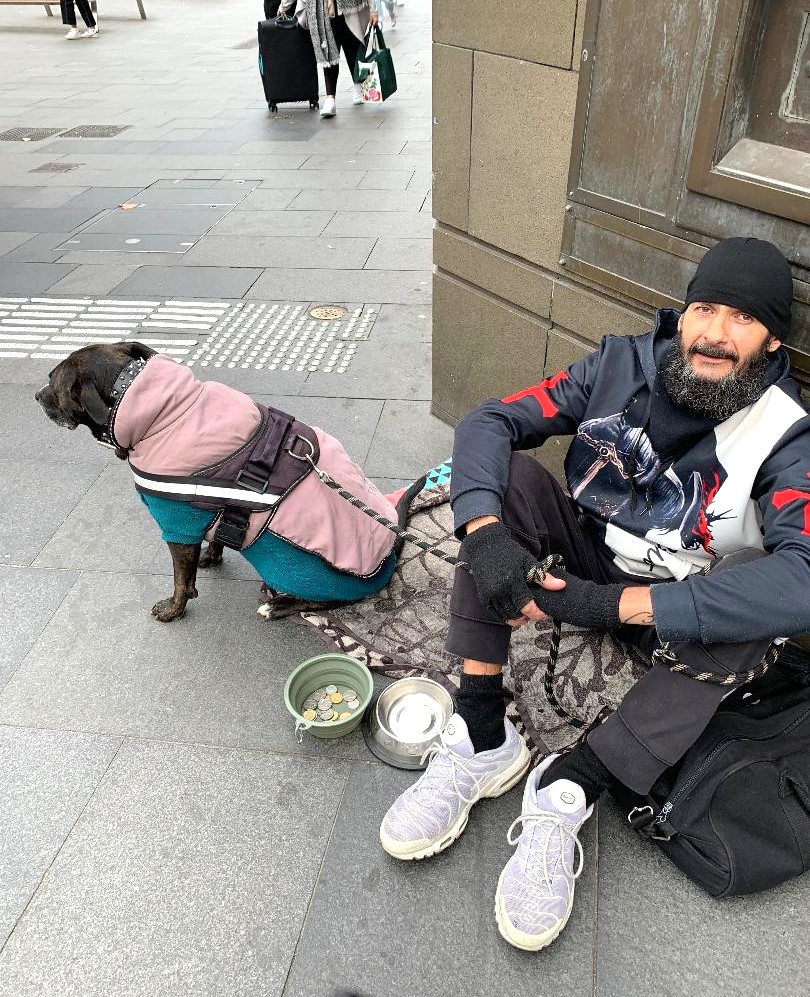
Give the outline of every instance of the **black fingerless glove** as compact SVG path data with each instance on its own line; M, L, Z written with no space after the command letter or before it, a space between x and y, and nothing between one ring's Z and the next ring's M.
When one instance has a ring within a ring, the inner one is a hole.
M489 612L500 621L519 618L522 608L535 597L527 581L528 571L536 565L538 559L513 539L508 529L499 521L479 528L464 538L460 550L461 559L468 564L480 601Z
M588 629L607 631L614 630L620 625L619 612L619 603L622 592L628 586L622 583L600 584L577 577L562 570L553 570L553 575L566 581L566 587L558 591L552 591L539 587L533 587L531 596L542 611L553 618Z

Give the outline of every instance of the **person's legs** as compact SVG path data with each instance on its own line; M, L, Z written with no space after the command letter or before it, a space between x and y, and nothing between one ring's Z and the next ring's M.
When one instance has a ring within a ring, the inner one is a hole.
M449 846L464 830L470 808L481 798L501 795L517 783L528 769L529 755L525 743L506 717L501 672L507 657L511 628L490 616L479 601L472 580L464 569L456 571L447 648L466 659L461 688L456 699L456 711L445 729L425 774L396 800L383 819L379 835L384 848L395 857L407 859L427 857ZM550 474L532 459L516 453L512 458L508 488L504 499L502 517L517 538L541 559L551 551L562 554L572 571L589 578L596 569L590 554L588 538L582 534L573 505Z
M66 26L77 27L76 13L74 4L74 0L60 0L60 4L63 24Z
M96 22L91 7L90 0L76 0L79 12L88 28L92 28L96 27Z
M467 724L476 751L490 750L503 743L503 722L505 711L501 674L507 659L513 628L493 618L481 604L471 574L461 569L456 572L450 607L451 616L446 646L449 651L463 658L464 662L456 708ZM551 553L561 555L568 570L580 577L603 581L607 581L594 550L594 541L580 526L575 506L550 473L533 459L521 454L514 454L510 466L510 477L502 508L502 520L516 539L541 561Z

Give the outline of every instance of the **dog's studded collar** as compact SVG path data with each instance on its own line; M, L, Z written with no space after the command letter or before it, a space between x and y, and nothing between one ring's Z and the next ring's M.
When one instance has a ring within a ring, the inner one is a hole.
M118 407L126 392L138 375L142 372L146 365L148 359L140 358L128 363L120 373L113 386L107 400L110 407L110 414L105 428L98 441L101 445L117 449L123 449L114 437L113 426Z

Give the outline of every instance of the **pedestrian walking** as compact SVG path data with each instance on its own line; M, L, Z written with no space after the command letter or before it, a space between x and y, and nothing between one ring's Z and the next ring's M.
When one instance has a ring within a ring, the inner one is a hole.
M380 28L384 28L383 9L387 10L390 25L392 29L397 27L397 22L396 5L395 0L380 0L379 14L380 22Z
M334 117L336 113L336 96L341 50L351 75L353 73L357 55L369 24L376 25L379 19L375 0L296 0L282 0L279 10L280 15L289 16L292 10L301 27L306 27L310 32L317 62L323 68L326 96L320 112L321 117ZM356 105L363 104L362 91L358 84L352 83L352 102Z
M91 8L90 0L60 0L63 24L69 28L65 36L65 40L73 40L83 38L98 37L99 29ZM77 26L76 7L77 6L86 26L85 31L80 31Z

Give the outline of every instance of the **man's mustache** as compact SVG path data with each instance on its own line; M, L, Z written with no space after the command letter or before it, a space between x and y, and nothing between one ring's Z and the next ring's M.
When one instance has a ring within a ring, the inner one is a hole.
M689 356L693 355L697 353L712 358L727 359L733 362L737 362L738 357L734 352L715 344L707 343L695 343L688 351Z

